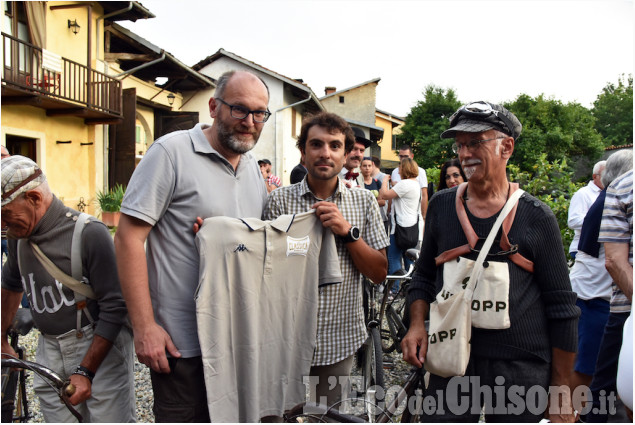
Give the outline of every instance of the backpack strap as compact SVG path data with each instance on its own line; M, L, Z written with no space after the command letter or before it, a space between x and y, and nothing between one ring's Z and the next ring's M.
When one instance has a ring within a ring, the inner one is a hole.
M77 217L73 233L71 245L71 265L72 277L78 281L84 283L81 257L82 247L81 241L82 235L85 225L90 217L88 214L81 212ZM87 302L86 300L87 296L78 291L74 291L77 312L76 319L76 333L78 338L82 337L81 326L81 313L83 311L92 326L95 322L87 307ZM86 287L90 289L92 294L88 298L95 299L96 296L86 281Z
M445 251L435 258L435 262L437 266L461 256L469 253L475 248L478 241L478 236L473 229L466 212L463 200L463 196L467 189L469 183L461 183L457 189L455 201L457 215L467 239L468 243L464 245ZM503 222L502 227L500 246L502 250L508 251L512 248L507 235L513 223L517 209L517 202ZM517 252L509 255L508 258L519 267L533 274L534 268L533 262L529 260ZM520 189L518 183L510 183L510 195Z

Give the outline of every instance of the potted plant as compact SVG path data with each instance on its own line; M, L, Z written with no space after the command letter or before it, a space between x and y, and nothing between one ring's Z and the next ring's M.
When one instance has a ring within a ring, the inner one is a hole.
M101 218L104 223L105 224L110 227L117 227L119 222L121 204L125 193L125 189L120 183L111 188L107 191L98 191L96 195L97 197L97 202L102 212Z

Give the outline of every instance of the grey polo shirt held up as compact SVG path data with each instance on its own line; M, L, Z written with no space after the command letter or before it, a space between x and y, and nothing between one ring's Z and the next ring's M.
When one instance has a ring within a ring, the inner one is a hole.
M218 217L206 219L197 236L201 264L200 285L197 291L196 301L199 335L203 356L209 410L213 422L257 422L264 416L281 416L284 411L306 400L306 389L303 378L309 374L316 343L316 334L318 318L318 287L341 285L342 275L334 236L331 230L323 227L313 210L302 214L281 216L270 222L253 219L237 219Z

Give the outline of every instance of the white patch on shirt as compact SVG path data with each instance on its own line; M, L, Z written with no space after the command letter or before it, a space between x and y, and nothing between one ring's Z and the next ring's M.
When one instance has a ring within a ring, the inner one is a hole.
M287 249L286 256L297 255L307 256L310 242L309 236L308 235L303 238L294 238L287 235Z

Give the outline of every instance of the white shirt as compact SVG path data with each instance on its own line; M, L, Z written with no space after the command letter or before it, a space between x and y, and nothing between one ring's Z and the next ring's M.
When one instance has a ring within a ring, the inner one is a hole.
M342 279L338 254L333 233L324 227L313 210L302 214L280 216L269 222L253 219L214 217L206 219L196 238L200 259L200 282L195 296L198 333L203 362L209 412L213 422L257 422L264 416L281 416L284 411L306 400L306 388L303 378L309 374L316 343L319 286L337 286Z
M610 301L612 290L612 279L605 267L605 253L603 243L599 252L598 259L582 251L577 251L575 262L570 272L570 279L573 291L577 293L578 298L585 300L600 298Z
M363 177L359 168L355 168L354 170L350 170L354 173L358 173L358 176L354 179L346 179L346 174L350 171L345 167L343 167L340 173L340 178L345 182L346 187L350 188L359 187L364 188Z
M417 180L421 188L428 188L427 174L426 174L425 170L419 167L419 173L417 177ZM399 168L397 167L392 171L391 178L391 184L394 186L397 182L401 181L401 177L399 173ZM423 237L424 226L425 224L420 210L419 213L419 240L421 241ZM391 234L395 232L392 229ZM394 230L394 223L393 228ZM394 199L393 202L394 205Z
M592 180L586 186L580 189L572 196L569 208L568 217L568 227L574 230L574 237L569 248L569 253L578 251L578 245L584 219L589 209L596 200L601 190Z
M407 179L399 182L391 188L397 193L398 197L392 199L392 210L391 219L392 223L391 230L391 234L394 234L395 228L395 214L396 214L398 224L403 227L407 227L412 226L417 223L418 213L420 209L420 199L421 193L419 183L414 180Z

